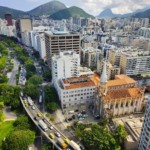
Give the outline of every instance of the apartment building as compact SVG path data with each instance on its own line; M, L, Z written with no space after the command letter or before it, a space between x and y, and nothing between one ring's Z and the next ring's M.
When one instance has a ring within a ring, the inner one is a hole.
M56 85L56 89L59 96L59 100L61 101L61 107L64 108L75 106L79 106L83 104L90 104L95 95L96 87L93 81L88 77L78 77L74 78L70 78L57 80Z
M150 148L150 114L149 116L150 112L150 101L148 101L147 107L145 113L144 120L141 133L139 142L138 146L138 150L149 150Z
M108 58L109 62L113 65L120 66L120 61L121 53L121 49L117 49L113 48L115 49L110 49L109 52Z
M70 51L66 51L64 52L60 52L60 54L56 55L55 54L52 58L52 79L54 84L56 80L61 79L73 77L78 77L80 72L80 58L79 54L76 54L76 52Z
M78 54L79 54L80 48L80 35L78 34L71 34L68 32L61 31L60 33L60 31L54 32L46 31L45 34L46 53L47 61L50 68L51 66L51 59L54 54L58 54L62 51L66 51L69 50L74 51Z
M82 49L80 53L81 57L81 64L85 65L89 67L91 67L96 66L98 61L103 59L104 57L104 52L102 50L93 48L94 47L90 47L88 48Z
M131 75L145 74L149 74L150 72L150 56L149 51L142 51L144 52L140 51L139 53L137 52L131 52L127 51L129 52L124 52L121 54L120 63L121 72L122 74Z
M108 60L106 63L106 69L107 79L110 80L114 79L115 77L115 75L119 75L120 73L120 67L116 66L117 65L112 65ZM101 74L102 74L103 69L104 61L99 61L97 64L97 72Z

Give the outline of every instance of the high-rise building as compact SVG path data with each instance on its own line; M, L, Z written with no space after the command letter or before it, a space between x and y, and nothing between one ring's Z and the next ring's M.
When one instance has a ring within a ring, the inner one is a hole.
M98 61L103 59L104 57L104 52L102 50L93 48L94 47L90 47L88 48L82 49L80 53L81 55L81 63L89 67L96 67L97 65L97 63Z
M28 32L32 30L32 23L30 18L28 17L23 17L25 18L21 18L20 21L20 30L21 32L28 31Z
M114 79L115 77L115 75L119 75L120 73L120 68L118 66L114 65L113 65L109 62L107 60L106 65L106 69L107 79L110 80ZM97 72L100 74L102 74L103 66L104 62L103 61L99 61L97 64Z
M58 55L54 55L52 58L52 76L53 82L54 82L59 79L66 78L74 77L78 77L80 72L80 58L79 54L74 53L76 52L71 51L67 51L65 52L60 52L60 54Z
M5 18L7 21L7 26L12 26L13 25L12 21L12 17L11 14L5 14Z
M69 50L74 51L78 54L79 54L80 48L80 35L78 34L71 34L68 32L60 31L62 32L56 31L58 32L52 32L54 33L47 31L46 30L45 35L46 52L46 57L49 67L51 67L51 59L54 54L58 54L62 51L63 53L63 51L67 51Z
M150 101L148 101L147 108L146 108L144 120L143 124L140 138L138 148L138 150L150 150Z

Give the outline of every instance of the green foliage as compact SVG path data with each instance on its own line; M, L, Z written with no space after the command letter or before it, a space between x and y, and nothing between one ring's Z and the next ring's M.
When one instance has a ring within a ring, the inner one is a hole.
M35 98L37 98L39 91L38 92L38 87L35 85L28 83L27 83L24 88L24 92L29 96L34 99Z
M124 140L125 140L127 136L127 132L124 126L125 125L118 125L115 130L114 137L119 145L121 145L122 149L124 145Z
M56 91L54 87L45 87L45 91L44 89L45 93L45 99L46 105L48 109L49 110L53 112L57 110L59 106L58 105L58 96Z
M4 108L5 107L4 102L0 102L0 110L3 110Z
M11 109L16 109L20 107L21 106L19 98L20 91L21 91L20 87L17 86L15 87L5 84L0 84L0 94L1 92L0 97L0 102L4 102L5 105L10 106L13 108Z
M14 124L15 130L25 130L30 128L31 127L29 121L28 117L24 115L20 115L14 123L13 126Z
M46 143L48 144L43 144L42 146L42 150L58 150L55 148L53 149L53 144L51 143Z
M35 75L31 77L30 77L28 81L29 84L32 84L37 86L41 84L42 84L42 78L40 76L36 75Z
M67 8L55 13L56 14L51 15L50 18L55 20L68 19L71 17L80 17L91 18L95 18L93 16L87 13L82 9L78 7L74 6L73 7Z
M0 77L0 84L3 83L7 83L8 81L8 80L7 76L1 74Z
M34 65L32 64L26 64L25 67L27 72L26 77L28 79L33 75L36 73L36 69Z
M96 150L120 150L120 146L117 144L115 139L111 133L107 130L108 129L102 126L100 126L96 124L89 125L85 125L77 123L77 127L75 131L75 134L77 138L81 138L81 140L85 146L86 147L89 149Z
M2 145L2 149L5 150L27 150L28 146L29 145L33 143L35 138L35 133L33 131L29 130L18 130L11 132L11 134L10 134L6 137L5 141L3 141Z
M40 57L39 52L38 51L34 51L32 55L36 58L39 59Z
M58 104L54 101L52 101L48 103L47 106L48 109L54 112L55 111L58 109Z
M5 117L2 110L0 110L0 122L3 122L5 118Z
M47 79L51 80L52 76L51 74L51 70L47 70L49 71L45 71L43 74L43 77Z
M13 131L13 125L14 121L7 121L0 123L0 149L2 149L1 145L2 147L2 141L9 133Z

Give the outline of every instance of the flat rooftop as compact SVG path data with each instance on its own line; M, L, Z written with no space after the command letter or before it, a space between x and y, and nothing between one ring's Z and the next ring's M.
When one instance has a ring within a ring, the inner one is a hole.
M70 89L83 88L88 87L95 86L94 82L88 77L86 77L82 76L84 77L80 77L70 78L64 79L62 80L64 89L69 90Z
M142 127L143 123L144 116L145 115L141 114L138 116L139 115L133 116L127 116L120 118L113 119L113 120L117 126L118 125L121 124L121 125L125 125L126 128L130 136L128 137L128 141L138 141L140 137Z

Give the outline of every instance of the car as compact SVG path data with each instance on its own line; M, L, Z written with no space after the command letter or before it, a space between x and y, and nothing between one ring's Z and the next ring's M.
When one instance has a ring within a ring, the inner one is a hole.
M55 131L55 135L58 137L62 136L59 134L61 133L56 132Z
M70 144L70 142L68 138L67 138L64 140L66 144Z
M82 117L77 118L80 120L84 120L84 118Z
M39 111L37 114L38 117L41 117L42 115Z
M85 118L89 116L86 114L83 115L84 119Z
M50 132L49 136L52 140L53 139L56 137L51 133Z
M34 110L35 110L35 106L30 107Z
M26 105L24 106L28 108L28 104L24 104Z
M78 112L80 110L76 109L75 112Z
M72 118L68 118L68 121L72 121Z
M42 120L45 122L46 122L46 120L43 116Z
M72 119L75 119L76 118L75 115L72 115Z
M70 113L68 114L73 114L75 112L72 110L68 112Z
M86 112L87 111L83 110L82 109L81 114L86 114Z
M101 116L97 115L93 118L98 119L100 119L100 117Z
M38 116L37 118L35 115L34 120L38 121Z
M53 126L48 126L49 129L53 130Z

